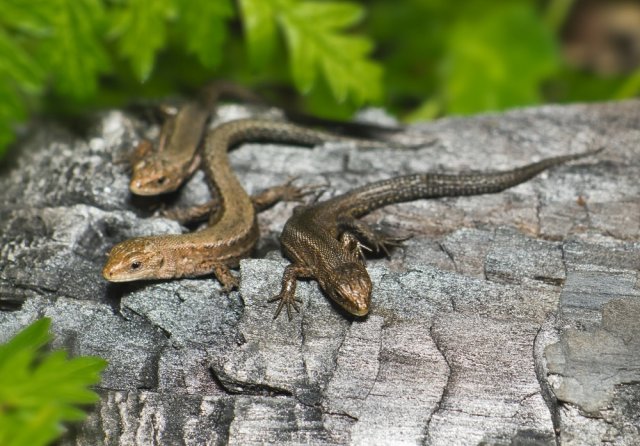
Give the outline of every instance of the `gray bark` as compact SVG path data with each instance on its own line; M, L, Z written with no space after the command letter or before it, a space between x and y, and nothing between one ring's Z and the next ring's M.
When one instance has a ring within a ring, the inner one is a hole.
M161 200L133 199L128 192L128 152L140 135L158 132L131 115L116 111L100 115L84 137L73 136L53 126L42 126L27 138L0 174L0 342L42 315L53 318L54 346L67 348L73 355L98 355L110 361L98 390L102 398L84 423L69 428L62 445L199 444L428 444L432 445L521 444L533 445L640 444L640 291L637 284L640 261L640 101L605 104L539 107L461 119L447 119L412 126L401 139L431 141L419 150L357 150L347 144L329 144L312 150L267 144L246 144L231 153L234 168L250 193L298 175L300 184L330 184L324 198L374 180L412 172L509 169L545 157L606 146L603 154L552 169L527 183L495 195L420 201L385 207L365 218L389 231L414 235L387 258L369 259L368 266L374 285L371 315L358 320L344 315L322 294L315 282L300 282L297 294L305 302L292 321L271 318L275 307L266 300L277 293L285 261L278 250L277 235L296 203L283 203L259 215L262 237L256 258L241 262L239 291L225 295L213 278L119 285L107 284L100 275L105 254L112 245L131 236L185 231L177 223L151 215ZM169 207L205 202L209 191L199 173L179 193L169 197ZM224 106L218 111L217 122L252 112L239 106Z

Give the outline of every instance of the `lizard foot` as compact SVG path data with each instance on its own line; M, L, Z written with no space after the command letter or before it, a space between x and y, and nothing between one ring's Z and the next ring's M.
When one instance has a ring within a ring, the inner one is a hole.
M291 177L283 184L272 188L273 192L278 195L281 201L295 201L299 202L309 195L314 195L325 186L323 185L309 185L298 187L293 185L293 182L299 178L296 176Z
M219 282L223 285L222 290L225 294L239 287L239 281L231 272L229 268L225 265L221 264L216 264L218 265L214 265L214 273Z
M377 252L384 252L386 257L390 257L389 249L394 247L401 246L403 242L411 238L411 235L405 236L392 236L376 231L371 239L367 240L371 250L375 250Z
M284 307L286 306L287 314L289 320L292 320L292 308L296 310L296 312L300 312L299 304L302 304L302 300L295 297L296 286L297 278L302 277L312 277L311 271L306 266L295 264L290 264L285 269L282 279L280 293L276 296L268 300L268 302L273 302L280 301L276 310L274 317L275 320L279 315Z
M281 185L270 187L256 195L252 195L251 199L256 209L259 211L265 210L280 201L301 201L307 196L315 193L319 186L312 185L308 186L298 187L291 185L298 177L292 177L285 183Z
M282 196L283 201L293 201L300 202L306 197L310 195L315 196L324 191L324 185L319 184L309 185L298 187L289 184L282 186L284 187Z
M292 307L299 314L300 310L299 304L302 304L302 299L296 298L293 294L282 293L268 300L269 303L279 301L276 311L274 315L274 319L277 319L280 314L286 305L287 316L289 321L293 320L292 319Z

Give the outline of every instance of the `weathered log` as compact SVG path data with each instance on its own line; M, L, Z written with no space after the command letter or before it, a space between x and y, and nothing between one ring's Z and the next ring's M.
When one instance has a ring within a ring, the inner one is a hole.
M21 144L0 174L0 342L40 316L51 316L56 347L65 347L75 355L99 355L110 361L98 390L102 398L85 422L67 432L61 444L97 445L166 444L461 444L640 444L640 243L640 100L605 104L539 107L461 119L447 119L411 126L401 139L432 141L420 149L359 151L342 143L311 149L248 143L230 154L236 171L251 193L297 174L300 184L331 184L325 197L380 178L416 172L508 169L546 157L606 146L604 153L552 169L529 182L497 195L419 201L386 207L367 217L368 221L413 236L387 258L367 261L374 285L372 314L360 320L345 316L324 297L314 282L302 283L297 290L304 303L292 322L271 319L275 307L266 300L278 292L280 276L286 263L277 249L277 235L295 204L286 202L260 215L262 239L256 258L241 262L241 290L224 295L213 278L122 285L106 284L100 273L105 253L113 244L131 236L184 231L177 223L151 216L162 200L133 199L129 194L127 156L144 124L119 111L100 115L86 136L74 136L53 127L39 128ZM166 198L171 206L205 202L208 193L201 174L196 176L178 193ZM233 105L219 110L218 121L252 112Z

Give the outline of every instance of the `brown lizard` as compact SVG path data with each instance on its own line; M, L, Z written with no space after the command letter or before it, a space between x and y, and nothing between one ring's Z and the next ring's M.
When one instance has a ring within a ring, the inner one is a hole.
M219 98L223 96L253 103L264 102L249 90L230 82L216 81L205 87L196 99L186 103L174 114L167 117L162 126L157 148L148 140L142 140L134 150L132 158L132 175L130 183L130 191L136 195L149 196L158 195L175 191L197 170L202 160L198 148L206 130L208 120L214 109ZM307 126L321 126L339 133L347 133L362 137L379 137L384 138L403 129L399 126L383 126L365 123L338 121L285 111L284 116L295 123ZM203 211L216 204L212 203L202 208ZM172 219L174 214L167 213Z
M178 109L174 114L168 115L162 126L157 147L148 140L142 140L134 150L132 158L132 174L130 184L130 189L133 194L146 196L157 195L175 191L183 182L191 176L200 165L201 159L197 150L204 136L209 118L219 98L225 96L250 102L259 102L258 98L245 88L230 82L216 81L205 87L196 99L189 101Z
M229 163L227 152L229 148L242 142L266 140L312 146L328 141L345 141L364 147L388 147L387 144L374 141L352 139L287 123L263 120L243 119L226 123L209 132L205 139L203 159L205 171L219 198L219 209L210 216L208 227L200 231L187 234L172 234L133 238L117 244L110 252L103 270L104 279L114 282L120 282L147 279L163 279L206 275L213 272L226 290L236 287L238 282L229 269L237 266L240 259L250 254L258 239L258 229L254 204L235 176Z
M373 229L357 218L386 205L426 198L496 193L528 180L548 168L568 161L597 153L600 149L580 154L554 157L511 170L485 173L470 173L458 175L435 174L416 174L397 177L368 184L320 203L297 207L284 226L280 239L283 252L293 263L285 267L280 293L269 301L280 301L275 314L276 318L285 306L290 320L293 307L298 312L300 300L295 297L297 278L309 278L317 280L320 286L332 300L349 313L359 316L365 315L369 312L372 284L366 269L361 247L387 252L387 246L396 245L405 239L391 237Z

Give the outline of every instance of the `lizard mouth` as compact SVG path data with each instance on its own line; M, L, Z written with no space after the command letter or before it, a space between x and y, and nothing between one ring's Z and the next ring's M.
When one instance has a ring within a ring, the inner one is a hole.
M130 191L136 195L145 196L152 196L175 191L180 184L167 178L169 177L162 177L158 179L150 180L137 179L135 178L130 181Z
M147 278L142 275L135 275L130 273L126 274L120 273L115 269L108 265L103 268L102 274L104 278L110 282L128 282Z
M103 270L103 278L110 282L126 282L132 280L136 280L134 279L127 278L123 277L120 277L107 270Z

